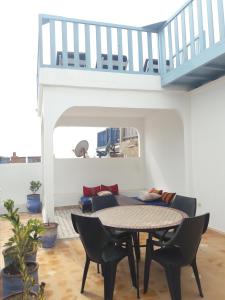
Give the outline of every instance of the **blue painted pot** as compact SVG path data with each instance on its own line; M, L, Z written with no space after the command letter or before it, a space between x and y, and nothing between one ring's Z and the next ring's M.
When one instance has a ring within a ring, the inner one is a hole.
M13 263L14 259L11 253L10 255L10 252L14 252L13 251L12 247L7 247L9 248L5 248L2 252L4 259L4 266L6 267ZM25 256L25 261L32 262L36 262L36 260L37 250L35 251L33 251L29 253Z
M1 272L2 276L3 296L4 297L6 297L14 293L21 292L23 289L23 282L20 274L15 274L17 275L10 274L8 267L4 267ZM32 291L36 292L37 291L38 279L38 264L34 262L27 262L27 265L31 268L29 271L29 273L33 278L36 284L37 285L32 288Z
M3 298L5 299L2 300L15 300L22 299L22 297L23 293L21 292L17 293L14 293L9 296ZM38 299L37 294L33 292L31 293L30 294L30 298L28 299L33 300L34 300Z
M40 194L29 194L31 195L27 195L27 208L29 212L33 213L37 213L41 212L41 207Z
M45 223L43 224L45 229L44 233L41 237L42 247L45 248L51 248L55 246L55 244L57 237L57 233L58 223L52 222L50 223Z

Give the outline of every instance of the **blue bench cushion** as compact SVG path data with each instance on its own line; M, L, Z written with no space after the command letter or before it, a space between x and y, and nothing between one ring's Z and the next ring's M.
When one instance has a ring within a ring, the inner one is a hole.
M88 197L82 196L80 199L79 205L80 203L80 207L82 210L82 212L88 211L92 211L92 197Z
M170 205L170 204L163 201L164 200L159 199L148 201L145 200L145 201L139 199L138 197L133 197L136 199L141 202L142 202L147 205L151 205L160 206L169 207Z
M82 196L80 198L80 202L84 204L84 203L88 203L92 202L92 197L88 197Z

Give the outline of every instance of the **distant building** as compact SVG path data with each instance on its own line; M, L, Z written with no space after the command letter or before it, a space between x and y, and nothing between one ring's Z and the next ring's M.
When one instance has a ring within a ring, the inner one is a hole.
M139 150L138 133L136 129L131 127L127 127L129 128L121 128L120 131L120 150L124 157L138 157L139 155Z
M13 156L11 158L11 163L26 163L26 157L18 157L16 154L16 152L13 152Z
M127 127L129 128L107 128L103 131L97 133L97 153L100 152L102 153L102 156L107 156L107 154L112 157L138 157L139 155L138 140L138 133L136 129L131 127ZM112 148L113 146L114 152L113 154ZM108 148L108 154L107 152L106 154L107 150ZM104 153L106 155L103 155L103 151Z
M0 156L0 164L15 163L36 163L41 162L41 156L32 156L24 157L20 157L16 155L16 152L13 152L13 155L10 157L8 157Z
M30 163L34 163L41 162L41 156L28 156L27 158L27 162Z
M6 157L0 156L0 164L3 164L10 163L10 157Z

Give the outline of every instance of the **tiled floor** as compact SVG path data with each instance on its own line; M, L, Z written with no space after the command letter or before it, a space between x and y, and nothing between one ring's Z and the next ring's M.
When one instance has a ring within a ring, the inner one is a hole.
M51 249L41 249L39 250L37 259L39 263L39 275L40 281L46 282L46 300L99 300L103 299L103 280L101 275L97 274L96 269L96 265L91 264L88 275L84 294L80 295L81 280L85 257L84 251L79 239L69 239L67 240L58 240L55 248ZM204 300L225 300L225 290L224 286L225 278L225 236L221 235L209 230L205 235L201 244L197 258L204 294ZM151 276L149 290L146 295L141 294L141 299L156 300L169 300L170 298L164 273L161 267L153 262L151 272ZM136 299L136 293L135 289L131 287L131 283L129 275L127 262L125 258L118 266L114 296L114 300L132 300ZM183 300L197 300L201 299L198 294L195 281L190 267L182 269L182 290ZM10 228L8 222L4 220L0 220L0 249L10 235ZM141 269L139 274L143 275L143 262L144 252L142 252ZM26 214L22 214L22 219L27 220L31 215ZM1 256L1 267L3 267L3 262ZM141 289L142 287L142 275L141 277ZM144 240L144 234L141 239ZM0 292L0 300L1 298L1 290Z
M57 222L59 224L58 229L58 237L59 239L70 238L77 238L80 236L74 231L71 219L71 213L81 213L79 207L63 207L61 208L57 208L55 211L55 222Z

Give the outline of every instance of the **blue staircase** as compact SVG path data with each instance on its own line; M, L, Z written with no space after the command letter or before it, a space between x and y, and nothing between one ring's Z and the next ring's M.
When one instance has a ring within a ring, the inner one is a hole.
M225 74L225 34L224 11L224 0L191 0L186 3L172 18L167 21L159 31L160 50L160 63L162 86L167 87L172 86L183 89L191 90L200 86L210 81L217 79Z

